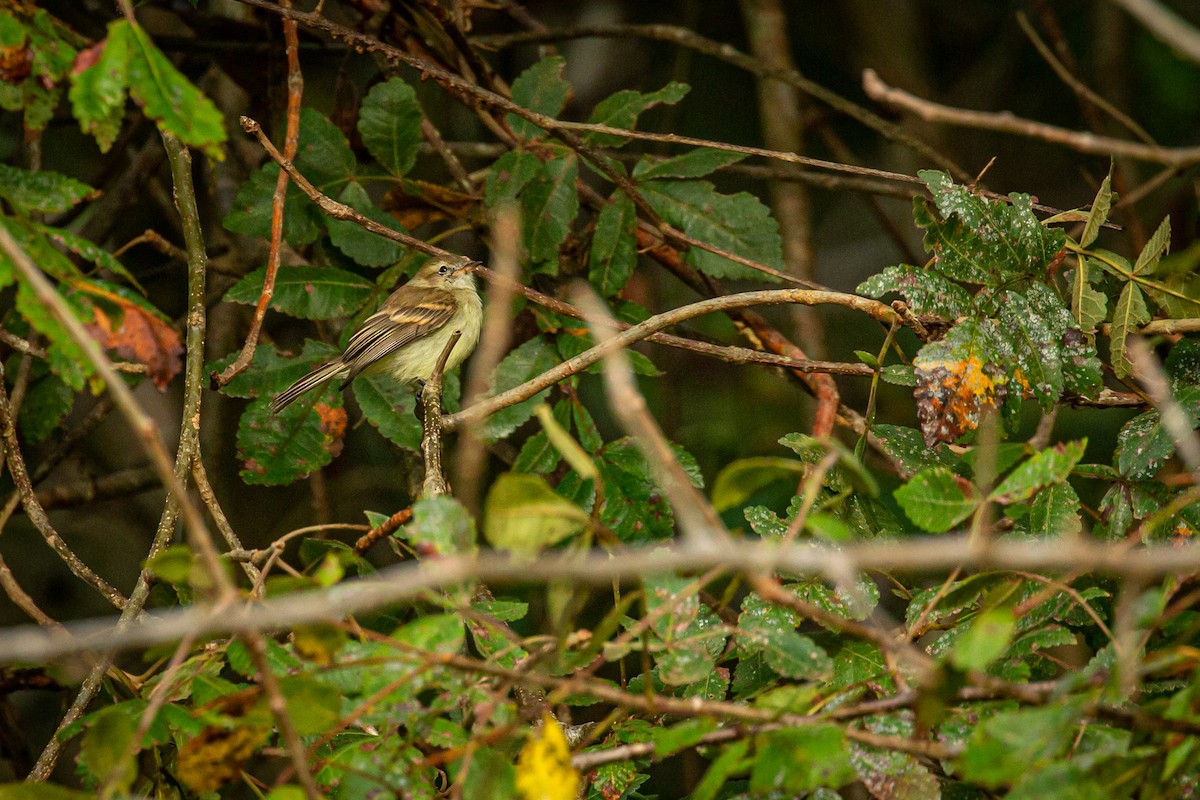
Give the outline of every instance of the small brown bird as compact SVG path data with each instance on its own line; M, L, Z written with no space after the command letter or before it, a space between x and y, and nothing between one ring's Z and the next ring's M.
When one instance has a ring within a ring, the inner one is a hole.
M460 258L435 258L426 263L411 280L394 292L363 324L350 338L343 355L313 370L275 397L270 406L272 413L278 413L304 393L333 379L340 379L342 389L361 373L374 374L389 373L394 380L403 383L422 382L430 377L443 350L454 332L462 333L446 363L447 371L459 365L474 348L479 338L482 320L482 307L472 268L481 262Z

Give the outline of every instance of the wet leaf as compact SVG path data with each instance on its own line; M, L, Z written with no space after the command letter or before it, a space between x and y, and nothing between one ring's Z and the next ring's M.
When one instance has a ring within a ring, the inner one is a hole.
M1029 499L1036 492L1046 486L1064 481L1082 457L1088 443L1086 439L1065 443L1060 443L1037 453L1015 469L994 489L989 498L991 501L1005 504Z
M859 284L855 291L868 297L880 298L889 293L895 292L903 296L908 306L917 315L930 315L951 321L971 313L973 306L971 295L960 285L948 279L935 270L906 265L889 267Z

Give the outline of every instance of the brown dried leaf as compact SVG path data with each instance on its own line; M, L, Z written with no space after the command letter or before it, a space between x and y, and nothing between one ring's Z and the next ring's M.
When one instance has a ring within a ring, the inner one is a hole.
M75 287L85 292L93 299L93 322L85 326L93 337L106 349L127 360L144 365L157 388L164 392L170 382L182 369L183 346L179 335L164 318L143 306L95 284L80 282Z

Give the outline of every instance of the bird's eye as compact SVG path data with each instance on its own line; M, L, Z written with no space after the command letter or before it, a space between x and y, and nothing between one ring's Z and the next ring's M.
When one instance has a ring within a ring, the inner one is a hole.
M446 274L449 270L449 266L447 265L443 265L438 269L439 274Z

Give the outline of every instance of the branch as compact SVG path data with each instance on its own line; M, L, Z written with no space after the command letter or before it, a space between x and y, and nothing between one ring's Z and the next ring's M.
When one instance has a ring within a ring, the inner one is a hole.
M806 305L834 304L860 311L888 325L901 318L890 306L859 296L835 292L801 289L777 289L741 293L710 298L655 315L520 385L447 417L444 422L447 428L454 428L487 416L501 409L526 399L597 362L610 352L627 346L669 326L705 314L756 305L794 303Z
M865 69L863 75L864 92L875 101L910 112L927 121L1015 134L1065 146L1079 152L1107 156L1123 157L1175 166L1182 166L1200 162L1200 148L1170 148L1101 136L1085 131L1075 131L1020 118L1009 112L983 112L955 108L931 102L887 85L872 69Z
M1142 24L1148 31L1179 54L1200 65L1200 31L1191 26L1187 21L1165 6L1155 0L1112 0Z
M425 471L423 486L423 497L431 497L449 493L449 487L446 481L442 464L443 447L442 442L443 425L442 406L442 383L445 366L451 352L461 337L462 331L454 331L438 357L435 367L429 379L423 385L420 399L423 412L423 435L421 445Z
M273 289L281 259L284 209L289 176L282 168L278 176L272 201L271 236L264 282L244 345L237 358L219 375L213 376L217 386L223 386L248 367L253 359L262 325L273 294ZM284 18L283 23L288 71L288 93L284 158L290 162L298 151L300 114L304 83L298 56L299 44L296 20ZM290 0L283 1L290 7Z
M675 571L693 572L718 567L749 574L780 571L802 575L843 575L850 571L933 573L957 567L1006 569L1037 572L1074 569L1149 580L1166 575L1184 575L1200 571L1200 544L1154 545L1133 549L1126 544L1087 541L995 541L982 552L963 535L849 543L836 548L804 542L782 547L770 542L739 540L718 551L699 550L676 544L589 553L542 553L534 563L493 552L446 557L430 562L407 562L328 588L289 594L254 604L240 604L226 608L196 606L164 610L136 626L115 626L111 618L68 625L69 636L27 626L0 632L0 663L39 662L87 651L110 653L175 641L186 635L207 636L283 629L376 609L417 598L429 590L447 588L475 579L491 583L528 584L562 580L587 585L610 585L613 580L636 578L649 573Z

